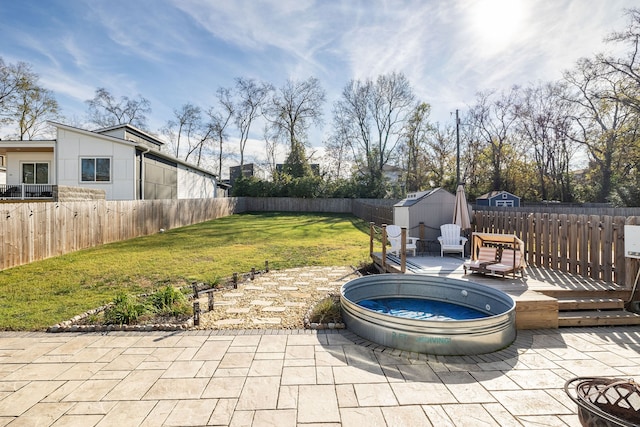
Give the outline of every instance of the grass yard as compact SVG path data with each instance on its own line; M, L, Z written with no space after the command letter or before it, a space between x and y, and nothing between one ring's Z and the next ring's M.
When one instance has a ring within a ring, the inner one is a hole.
M267 259L272 270L304 266L360 265L369 262L368 254L369 244L368 223L350 215L271 213L238 214L153 235L110 244L0 271L0 330L43 330L52 325L109 302L121 291L138 294L150 292L168 284L184 286L196 281L213 284L236 273L246 273L253 267L262 270Z

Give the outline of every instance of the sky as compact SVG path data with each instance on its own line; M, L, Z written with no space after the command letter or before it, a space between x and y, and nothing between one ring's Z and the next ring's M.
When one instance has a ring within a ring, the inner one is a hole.
M206 109L215 103L215 91L220 87L233 87L235 77L255 78L280 87L289 79L304 80L312 76L318 79L328 95L323 126L311 132L311 146L320 147L331 126L331 107L350 80L374 79L383 73L402 72L408 79L418 99L432 105L431 121L442 123L455 122L452 113L473 104L477 91L509 89L513 85L556 80L579 59L605 50L604 36L627 25L624 9L637 6L637 0L288 0L0 0L0 55L6 63L27 62L40 77L40 84L53 91L69 124L85 121L88 99L93 98L96 88L103 87L117 98L142 96L150 101L152 112L147 115L149 130L156 133L173 115L173 110L189 102ZM262 130L256 125L252 137L260 141Z

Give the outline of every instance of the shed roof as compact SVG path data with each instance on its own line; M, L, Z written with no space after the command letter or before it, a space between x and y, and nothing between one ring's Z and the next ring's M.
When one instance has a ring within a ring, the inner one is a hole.
M476 199L490 199L505 193L510 195L516 198L520 199L520 197L506 191L494 190L477 197Z
M414 205L422 200L423 200L436 192L442 188L438 187L430 190L412 193L407 194L407 197L394 205L394 207L406 207Z

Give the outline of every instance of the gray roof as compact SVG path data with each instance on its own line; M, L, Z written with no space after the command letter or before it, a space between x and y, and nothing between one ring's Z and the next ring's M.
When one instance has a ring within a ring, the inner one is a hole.
M408 197L404 199L395 204L394 207L406 207L414 205L424 199L428 197L437 191L442 189L440 187L429 190L420 192L410 193L406 196Z
M493 190L478 197L476 198L482 200L486 199L490 199L495 197L501 194L505 193L517 198L519 199L521 198L507 191Z

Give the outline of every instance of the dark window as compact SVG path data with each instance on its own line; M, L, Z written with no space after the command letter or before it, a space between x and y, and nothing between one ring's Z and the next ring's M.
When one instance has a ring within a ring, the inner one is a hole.
M111 162L111 158L83 158L81 161L81 182L107 182L111 181L110 169Z
M47 163L22 163L22 183L27 184L49 184L49 176L48 172L49 164Z

